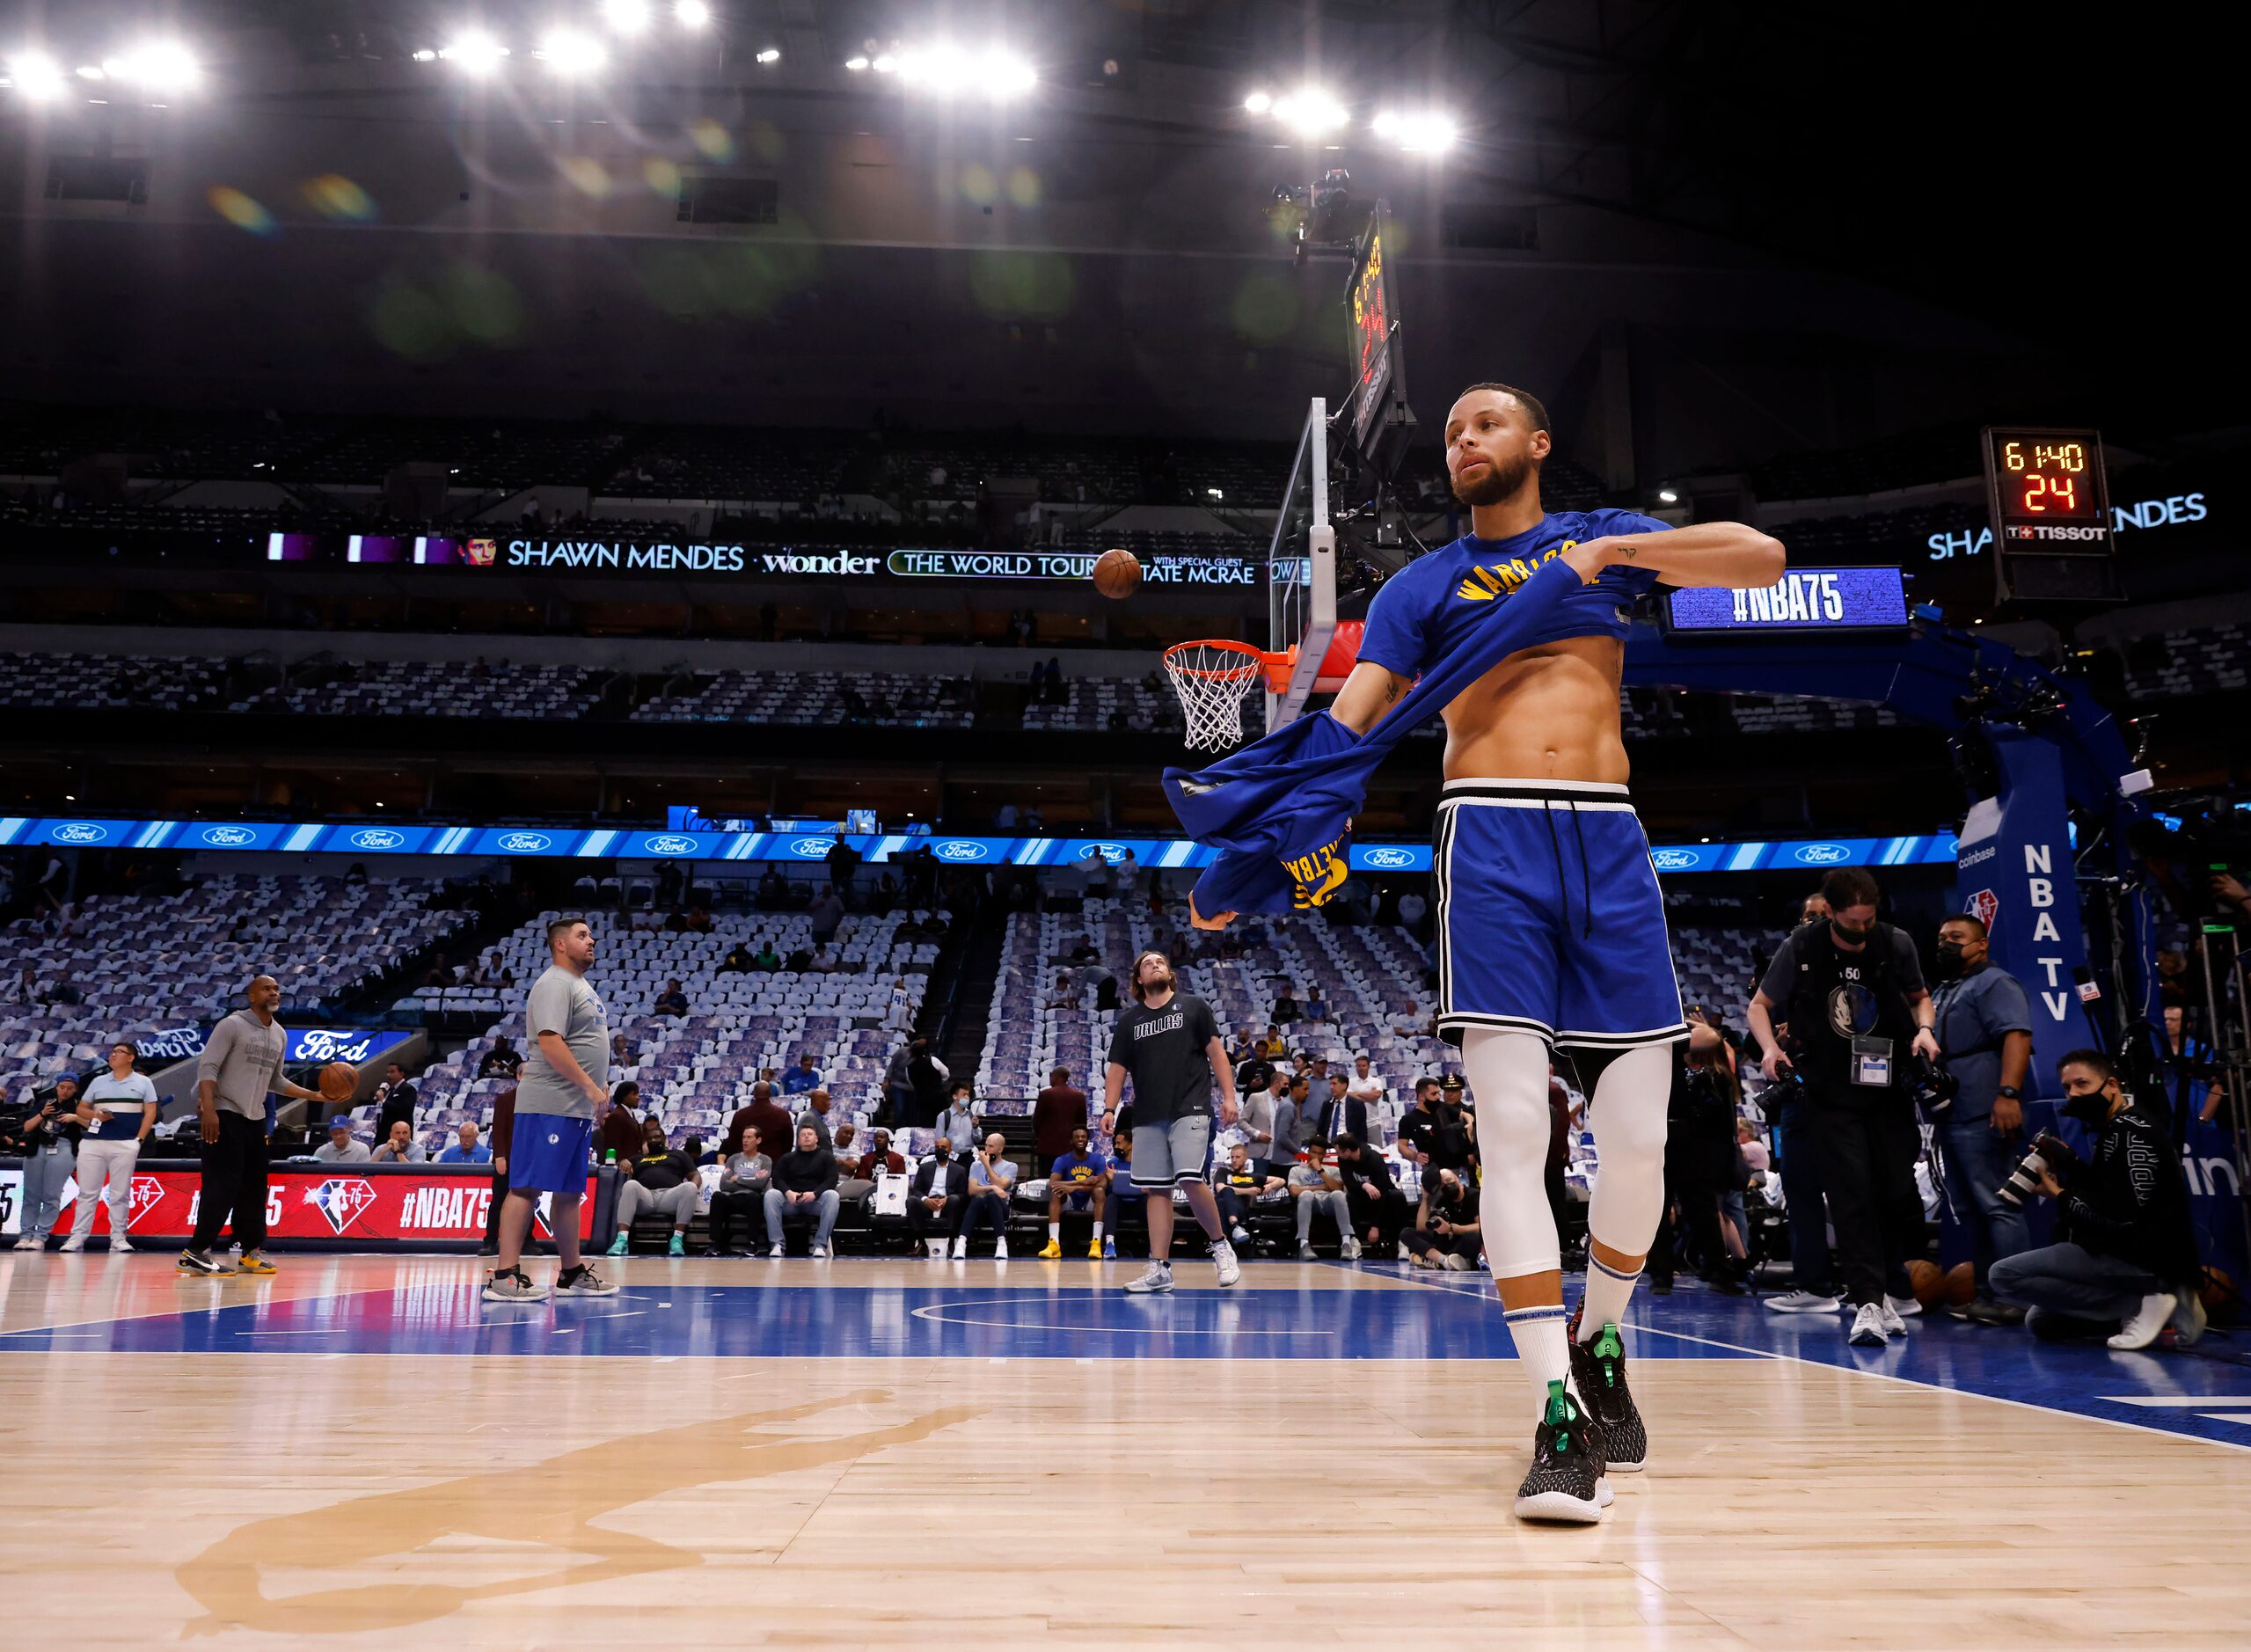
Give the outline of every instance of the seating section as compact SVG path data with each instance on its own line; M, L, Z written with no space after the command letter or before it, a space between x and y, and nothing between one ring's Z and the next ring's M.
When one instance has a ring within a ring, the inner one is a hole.
M970 727L975 722L975 708L967 684L957 679L888 672L807 672L729 669L694 673L676 679L632 713L633 720L661 722L722 722L827 726L847 724L882 727Z
M565 663L457 662L393 661L347 665L319 682L268 688L230 707L239 712L356 716L474 716L481 719L568 720L582 716L599 701L602 674Z
M1810 451L1781 455L1751 468L1748 479L1761 499L1815 499L1867 493L1977 475L1982 463L1978 431L1975 425L1957 424L1919 430L1846 451Z
M369 988L464 928L473 916L465 910L432 910L426 900L435 883L349 882L340 877L253 877L219 875L199 880L181 893L160 896L88 897L63 935L33 919L15 920L0 932L0 1095L19 1101L32 1085L98 1061L106 1042L194 1024L208 1026L241 1005L244 988L259 973L274 976L281 985L284 1021L293 1013L318 1015L348 995ZM75 1005L51 1001L64 984L82 1000Z
M1774 523L1769 530L1787 545L1794 564L1808 566L1896 563L1912 570L1926 562L1933 534L1975 534L1986 524L1982 508L1964 502L1952 501L1893 511L1827 517L1812 517Z
M2247 686L2247 671L2251 669L2251 628L2239 622L2205 630L2167 631L2160 636L2138 639L2127 648L2125 682L2130 693L2138 699L2180 698L2216 692L2240 691Z
M1022 726L1028 730L1175 732L1181 727L1182 715L1177 692L1164 680L1085 677L1067 680L1024 709ZM1264 730L1263 697L1254 691L1240 703L1241 727L1245 738Z
M0 654L0 708L68 706L77 708L175 711L210 708L226 691L228 662L183 656L10 653Z
M593 913L597 957L588 979L603 999L613 1033L624 1039L629 1059L611 1064L610 1082L638 1081L644 1108L654 1107L676 1146L692 1133L715 1147L721 1127L748 1100L763 1067L786 1072L810 1053L833 1099L837 1120L866 1122L881 1100L883 1071L920 1007L939 944L906 913L845 917L830 949L840 966L836 973L720 973L718 967L738 940L756 953L763 940L785 958L814 947L808 914L756 912L719 916L707 934L639 930L616 914ZM556 914L544 913L510 933L495 949L515 987L461 987L415 993L393 1006L402 1013L478 1013L490 1018L484 1033L418 1078L420 1137L437 1146L464 1117L488 1123L493 1100L509 1081L475 1076L499 1034L507 1034L520 1053L529 1046L522 1002L530 984L547 966L545 925ZM655 1000L674 978L680 979L691 1012L684 1018L656 1013Z
M1392 1086L1386 1122L1394 1123L1400 1090L1425 1071L1459 1070L1456 1052L1421 1032L1398 1030L1428 1021L1421 950L1404 931L1385 925L1348 927L1291 915L1242 925L1243 956L1180 966L1181 985L1212 1004L1224 1035L1265 1030L1279 983L1286 977L1304 990L1318 982L1327 995L1328 1020L1284 1027L1293 1047L1343 1062L1362 1052ZM1010 916L976 1088L995 1111L1022 1110L1058 1064L1087 1081L1091 1109L1098 1108L1111 1015L1093 1010L1098 980L1158 940L1146 905L1100 897L1085 900L1079 915L1020 912ZM1097 948L1106 964L1074 969L1066 961L1083 938ZM1071 1003L1057 1003L1056 976L1069 970L1074 978Z

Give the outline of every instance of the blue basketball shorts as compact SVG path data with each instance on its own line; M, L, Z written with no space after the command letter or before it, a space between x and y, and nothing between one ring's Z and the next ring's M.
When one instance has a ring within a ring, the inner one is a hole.
M1554 1046L1600 1051L1672 1042L1686 1036L1660 890L1645 837L1623 784L1495 779L1455 779L1445 782L1434 837L1440 1035L1458 1045L1469 1027L1490 1027L1537 1033Z
M508 1179L511 1191L542 1191L565 1195L584 1195L587 1184L594 1128L591 1119L519 1112L515 1115L508 1153Z

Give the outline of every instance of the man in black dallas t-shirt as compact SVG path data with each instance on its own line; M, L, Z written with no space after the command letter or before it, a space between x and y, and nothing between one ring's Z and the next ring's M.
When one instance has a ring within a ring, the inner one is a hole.
M1212 1129L1210 1091L1216 1077L1222 1094L1221 1123L1229 1126L1238 1115L1233 1078L1210 1006L1195 995L1178 993L1169 960L1160 952L1143 952L1135 961L1129 983L1135 1005L1122 1009L1115 1027L1106 1077L1105 1112L1118 1108L1124 1082L1130 1075L1135 1093L1130 1171L1135 1188L1144 1192L1151 1261L1147 1272L1124 1287L1135 1293L1168 1292L1173 1288L1169 1254L1173 1223L1172 1191L1179 1187L1209 1239L1221 1287L1232 1286L1240 1277L1239 1265L1223 1232L1213 1191L1205 1179Z

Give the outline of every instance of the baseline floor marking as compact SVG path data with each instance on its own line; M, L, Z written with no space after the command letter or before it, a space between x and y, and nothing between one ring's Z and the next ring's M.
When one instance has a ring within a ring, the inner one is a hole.
M1100 1333L1149 1335L1264 1336L1336 1336L1334 1330L1294 1328L1275 1330L1182 1327L1162 1326L1107 1327L1028 1323L1017 1320L996 1320L951 1317L937 1311L943 1308L1002 1305L1024 1297L983 1299L930 1305L910 1310L910 1317L932 1322L985 1327L1014 1330L1062 1334Z
M2097 1395L2093 1397L2108 1402L2138 1407L2191 1408L2203 1406L2251 1405L2251 1395L2234 1395L2215 1394L2198 1397L2161 1396Z
M2045 1415L2074 1418L2179 1441L2210 1444L2251 1453L2251 1444L2081 1412L2072 1411L1967 1388L1952 1387L1922 1379L1850 1364L1836 1363L1778 1350L1754 1348L1629 1320L1623 1328L1749 1356L1788 1362L2028 1410ZM1402 1275L1411 1283L1457 1296L1473 1296L1500 1306L1498 1296L1480 1288L1464 1291L1435 1281L1426 1281ZM2228 1404L2232 1397L2223 1395L2182 1400L2169 1397L2144 1402L2186 1407ZM2223 1414L2225 1421L2238 1421L2233 1415Z

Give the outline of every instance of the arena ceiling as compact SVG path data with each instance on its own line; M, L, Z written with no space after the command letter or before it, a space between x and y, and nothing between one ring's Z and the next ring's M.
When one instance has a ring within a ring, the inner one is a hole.
M1319 5L1185 0L947 5L894 0L712 0L708 28L676 29L669 0L597 70L566 82L530 55L558 16L600 32L599 7L482 0L185 0L165 5L0 5L0 57L38 47L69 72L153 30L192 45L203 84L164 106L90 79L38 106L0 88L0 300L18 320L0 356L31 394L303 406L348 397L372 406L856 423L876 407L918 420L1283 434L1303 398L1340 385L1341 264L1294 257L1272 196L1334 165L1349 171L1353 223L1378 194L1394 206L1409 366L1418 404L1472 369L1543 385L1584 445L1603 440L1604 362L1626 361L1641 471L1684 470L1999 409L2165 428L2225 420L2240 329L2225 325L2219 260L2198 253L2227 103L2210 85L2226 54L2160 18L1973 7L1833 8L1664 0L1417 0ZM942 40L1005 46L1037 75L1020 99L932 98L866 66ZM1245 103L1313 86L1349 111L1348 127L1308 139ZM1451 115L1460 140L1443 156L1404 153L1373 130L1377 113L1424 109ZM474 81L435 56L473 25L518 48L500 72Z

